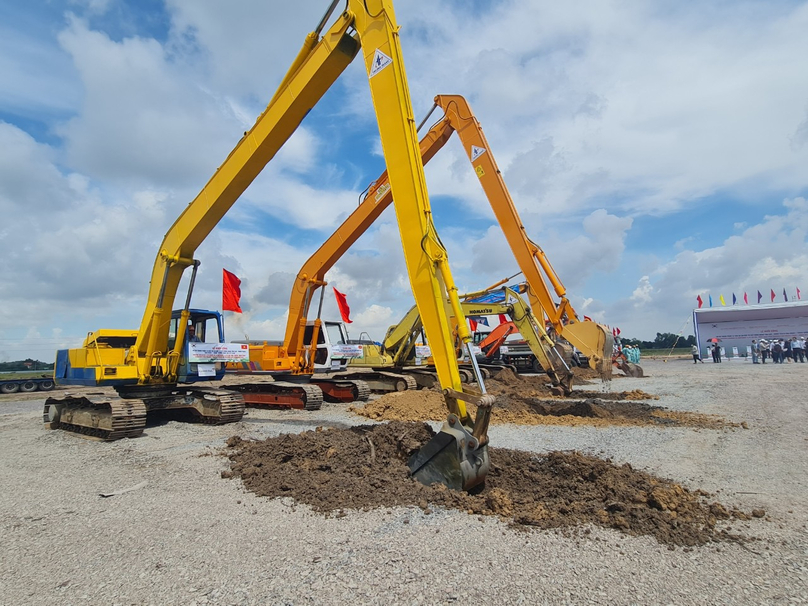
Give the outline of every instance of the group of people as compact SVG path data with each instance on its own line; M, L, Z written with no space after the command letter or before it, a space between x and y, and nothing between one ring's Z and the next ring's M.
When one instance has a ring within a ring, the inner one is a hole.
M802 337L793 337L789 339L752 340L751 347L753 364L765 363L770 359L772 363L799 362L804 363L808 354L806 350L806 339ZM707 345L714 363L722 363L721 347L714 341L709 341ZM694 344L691 348L694 363L703 362L698 346Z
M804 363L806 359L806 340L802 337L793 337L789 339L752 340L752 361L756 364L760 363L765 364L767 359L771 359L773 363L795 362L800 362Z
M721 349L717 342L708 341L707 346L711 354L714 363L722 363L722 358ZM691 351L695 365L700 362L703 363L698 345L694 344L691 347Z

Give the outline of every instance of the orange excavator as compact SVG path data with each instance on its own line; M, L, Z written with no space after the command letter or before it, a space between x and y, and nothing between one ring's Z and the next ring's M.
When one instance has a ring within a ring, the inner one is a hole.
M590 366L604 376L611 376L613 337L605 326L579 317L566 297L564 287L540 247L528 237L481 128L465 99L458 95L438 95L430 115L420 123L422 127L436 107L443 109L444 115L420 140L420 151L423 164L428 163L450 138L453 132L457 132L527 283L527 294L540 326L547 320L557 335L568 341L587 356ZM322 290L317 318L312 322L307 319L317 291L326 285L325 275L341 257L393 202L393 195L386 170L368 189L362 202L304 264L298 273L291 292L287 324L283 343L279 346L268 345L250 358L260 358L260 367L265 370L288 370L291 376L312 376L314 372L314 355L321 323ZM555 302L541 272L545 273L560 300Z

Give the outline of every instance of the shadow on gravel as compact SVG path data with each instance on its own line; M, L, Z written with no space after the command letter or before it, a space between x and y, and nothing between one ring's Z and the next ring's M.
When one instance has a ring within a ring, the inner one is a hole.
M743 538L716 527L719 520L747 519L751 516L709 501L707 492L691 492L680 485L633 469L629 464L620 465L578 453L555 452L544 455L491 447L492 467L483 490L473 495L446 489L442 485L424 486L411 478L405 462L409 455L430 439L434 432L424 423L392 422L385 424L307 432L297 435L284 435L262 441L246 441L234 435L228 442L231 470L221 474L226 478L241 478L247 489L263 497L290 497L322 514L342 516L346 509L366 510L380 507L419 506L427 515L434 508L454 509L477 515L498 516L519 528L564 529L592 523L633 535L650 535L668 546L696 546L715 541L739 541ZM766 513L756 510L753 515L760 518Z

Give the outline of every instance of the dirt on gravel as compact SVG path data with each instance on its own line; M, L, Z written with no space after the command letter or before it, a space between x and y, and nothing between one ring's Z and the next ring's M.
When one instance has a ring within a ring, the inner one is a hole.
M633 468L577 453L554 452L544 455L499 448L490 448L491 467L484 488L475 494L449 490L441 485L424 486L410 477L406 460L435 434L425 423L392 422L381 424L287 434L261 441L247 441L235 435L227 441L231 470L222 472L223 478L241 478L246 488L262 497L289 497L325 515L345 516L345 510L366 510L383 507L418 506L428 515L436 508L461 510L473 515L497 516L518 528L571 528L589 524L615 529L631 535L651 535L663 544L674 546L696 546L715 541L742 540L739 536L719 527L718 521L766 516L760 509L748 514L710 501L706 492L689 490L669 480L657 478Z
M487 391L497 397L491 416L491 424L594 426L636 425L648 425L717 429L741 426L714 415L672 411L663 407L650 405L644 400L659 400L658 396L638 390L616 392L575 391L572 398L555 398L550 396L544 376L532 375L517 375L509 370L486 382ZM369 419L378 421L393 420L407 421L444 420L448 411L443 396L435 389L390 393L361 405L349 406L349 411ZM475 410L474 405L467 405L473 417Z

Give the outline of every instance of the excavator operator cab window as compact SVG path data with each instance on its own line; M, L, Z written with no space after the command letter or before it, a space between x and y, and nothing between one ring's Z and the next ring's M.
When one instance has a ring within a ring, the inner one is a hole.
M332 345L339 344L346 344L346 337L342 329L342 325L338 323L329 323L331 322L325 324L329 339L329 341Z
M303 342L307 345L310 344L312 337L314 326L310 325L305 327L304 336ZM322 325L318 333L317 345L323 345L326 343L325 336L322 329Z

